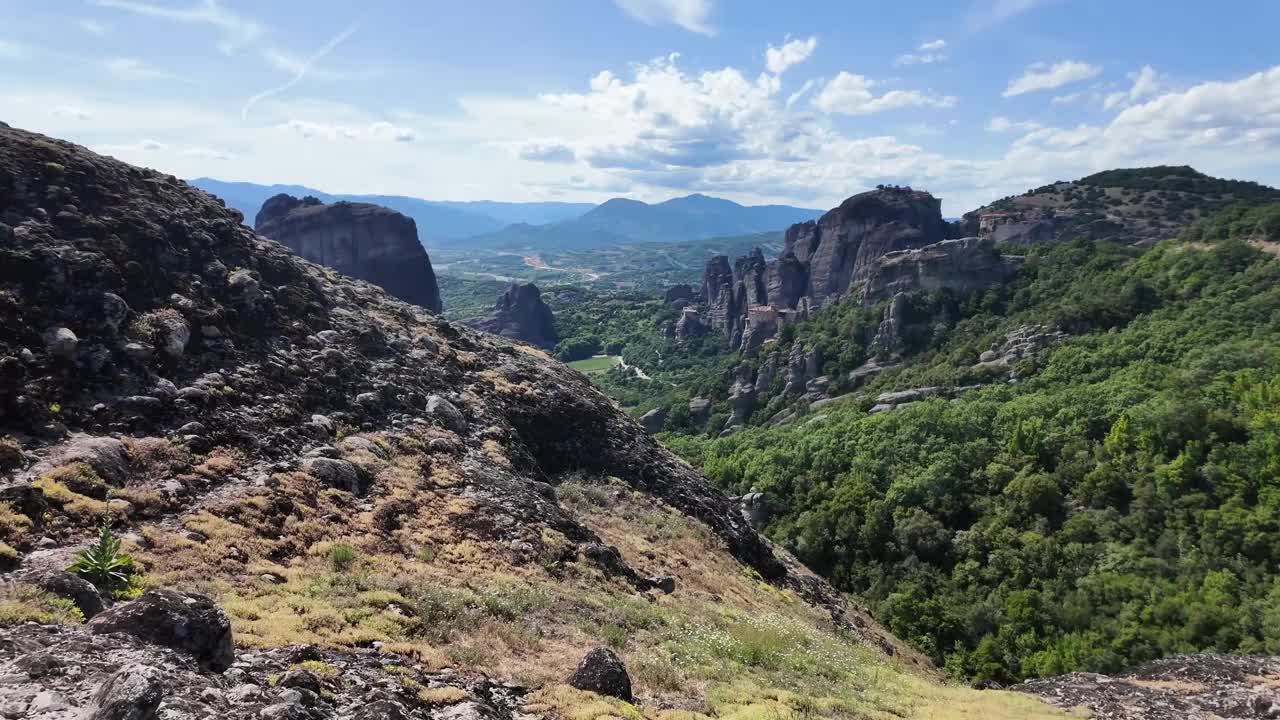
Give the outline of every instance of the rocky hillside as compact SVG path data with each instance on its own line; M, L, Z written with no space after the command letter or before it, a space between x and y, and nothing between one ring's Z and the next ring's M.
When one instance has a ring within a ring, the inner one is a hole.
M93 717L243 717L470 718L634 716L633 701L652 719L674 712L932 717L940 707L993 717L1057 717L1056 712L1028 697L939 686L928 662L752 530L735 504L659 445L581 376L536 350L448 322L369 285L308 262L242 226L240 215L179 180L101 157L75 145L14 129L0 129L0 559L8 570L0 590L0 626L23 626L0 632L0 707L7 717L65 718L95 707ZM133 559L118 577L64 571L105 522Z
M255 231L281 243L305 259L334 269L346 275L368 281L381 287L394 296L438 313L442 308L439 290L430 260L419 239L414 220L388 208L366 203L339 202L326 204L311 196L300 199L286 194L278 194L265 201L255 220Z
M491 316L469 323L475 328L547 349L553 348L557 341L555 319L550 308L543 302L539 288L531 283L513 283L499 296Z
M1280 191L1257 183L1213 178L1186 166L1159 166L1105 171L1070 182L1058 182L1031 190L1019 196L1006 198L966 214L962 223L965 232L1002 243L1027 244L1080 237L1146 246L1176 236L1186 227L1234 203L1274 202L1280 199Z

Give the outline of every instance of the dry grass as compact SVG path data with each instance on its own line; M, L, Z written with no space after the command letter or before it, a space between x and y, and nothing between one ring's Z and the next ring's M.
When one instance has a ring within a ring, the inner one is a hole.
M12 505L6 502L0 502L0 542L4 542L21 547L29 541L33 524L31 519L19 513L13 509Z
M32 586L19 583L0 583L0 626L10 626L30 622L45 624L79 624L84 622L84 616L72 601L56 597Z
M1125 683L1144 688L1166 692L1192 694L1201 693L1210 689L1208 685L1199 682L1180 680L1150 680L1126 679Z

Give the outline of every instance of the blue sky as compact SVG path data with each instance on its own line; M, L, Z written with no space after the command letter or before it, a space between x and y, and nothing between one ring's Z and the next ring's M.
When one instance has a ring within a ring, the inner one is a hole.
M709 0L548 0L511 2L216 0L0 0L0 121L74 140L123 159L186 177L306 184L334 192L396 193L438 199L599 201L618 194L650 201L698 191L746 202L783 202L822 207L881 182L912 184L940 195L950 216L1029 187L1110 167L1146 164L1191 164L1207 172L1280 185L1280 53L1275 44L1280 2L1222 0L1216 3L1133 0L967 0L902 2Z

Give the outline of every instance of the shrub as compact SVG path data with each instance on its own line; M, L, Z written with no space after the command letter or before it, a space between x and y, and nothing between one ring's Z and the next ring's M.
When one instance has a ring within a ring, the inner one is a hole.
M346 572L356 560L358 555L357 551L351 545L340 543L332 546L329 553L331 562L333 567L336 572Z
M111 593L128 589L135 584L133 560L131 556L120 552L120 540L114 537L108 525L104 523L100 528L97 541L87 548L76 553L75 560L68 571L79 575L92 583L101 590Z

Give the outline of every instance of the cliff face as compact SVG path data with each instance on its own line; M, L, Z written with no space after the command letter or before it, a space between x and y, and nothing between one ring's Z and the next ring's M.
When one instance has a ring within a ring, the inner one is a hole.
M397 212L373 204L340 202L327 205L312 197L300 199L281 193L267 200L255 219L255 231L285 245L304 258L380 286L396 297L440 313L442 305L436 280L428 255L419 241L415 221Z
M542 301L540 290L532 283L513 283L497 300L492 317L473 322L472 326L485 331L545 348L553 348L558 340L551 309Z
M794 225L786 232L784 248L778 258L767 263L759 249L731 264L724 255L711 258L704 273L703 289L713 326L728 336L732 347L753 351L780 326L828 303L831 299L855 292L868 305L892 296L895 292L943 288L970 289L1007 279L1009 267L990 243L945 241L946 224L942 218L940 201L929 194L907 188L886 188L855 195L817 220Z

